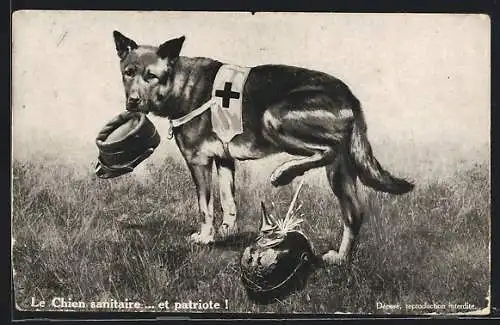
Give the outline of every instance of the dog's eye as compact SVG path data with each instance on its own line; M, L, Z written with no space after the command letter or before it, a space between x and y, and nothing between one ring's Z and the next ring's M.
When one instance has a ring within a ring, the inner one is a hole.
M134 76L136 71L136 69L132 67L131 67L124 69L124 75L128 76L129 77Z
M143 77L145 81L150 81L154 79L160 79L156 75L148 71Z

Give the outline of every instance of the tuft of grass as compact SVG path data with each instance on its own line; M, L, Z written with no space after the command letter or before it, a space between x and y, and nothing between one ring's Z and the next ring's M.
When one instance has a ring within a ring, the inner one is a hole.
M304 290L268 305L258 305L248 300L239 276L239 257L245 246L255 238L260 212L259 201L274 202L284 215L298 183L275 189L266 182L255 180L244 164L237 167L237 202L243 235L231 242L208 246L192 245L187 239L196 229L199 221L194 185L185 166L167 158L162 165L145 164L146 176L139 178L134 173L110 180L97 179L90 171L83 173L48 156L42 159L13 162L13 213L12 220L14 283L16 304L23 310L31 310L31 299L51 301L55 296L76 301L138 301L145 305L157 306L158 302L217 301L223 309L202 311L304 313L384 313L389 311L377 308L377 302L388 304L474 304L478 309L486 307L489 285L490 201L490 178L488 164L478 164L467 170L458 171L454 177L419 183L412 193L402 196L393 196L360 187L366 202L367 216L361 232L360 241L351 264L343 268L326 267L315 270ZM325 183L307 177L298 199L305 220L301 227L310 238L317 253L339 247L342 227L338 203ZM388 312L408 314L425 312L427 310L411 311L403 309ZM220 207L216 204L216 220L220 222ZM462 311L447 307L443 312Z

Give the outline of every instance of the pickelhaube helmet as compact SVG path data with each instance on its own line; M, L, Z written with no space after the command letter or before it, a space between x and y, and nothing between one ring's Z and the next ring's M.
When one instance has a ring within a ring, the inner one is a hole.
M262 211L259 234L256 241L252 245L245 248L241 258L242 281L250 299L263 303L270 302L274 298L283 297L294 291L303 289L315 259L313 248L309 239L298 227L303 220L295 216L300 208L293 210L301 184L297 190L286 215L283 219L275 219L272 215L267 213L264 203L260 202Z

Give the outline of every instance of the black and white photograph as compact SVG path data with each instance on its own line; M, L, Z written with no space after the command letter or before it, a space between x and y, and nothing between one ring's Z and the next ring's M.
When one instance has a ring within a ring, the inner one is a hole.
M484 14L122 11L20 10L12 15L12 215L11 250L15 306L18 311L196 313L410 315L488 315L490 311L490 245L491 241L490 120L490 18Z

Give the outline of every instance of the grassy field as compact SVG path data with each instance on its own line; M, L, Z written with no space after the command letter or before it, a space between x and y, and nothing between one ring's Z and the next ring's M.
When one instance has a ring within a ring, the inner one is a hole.
M274 188L264 181L255 181L248 169L237 167L237 203L243 228L243 234L233 241L206 247L188 243L187 238L197 227L197 208L194 187L185 166L167 158L161 166L146 163L147 176L140 179L131 174L110 180L97 179L89 172L82 174L69 165L47 157L13 161L13 263L15 271L15 297L19 309L32 309L32 299L46 301L48 306L54 297L85 302L88 309L91 302L108 301L136 301L148 306L156 306L156 311L172 311L175 302L219 302L220 308L205 311L224 312L332 313L337 312L362 313L413 313L471 311L452 307L447 304L468 304L480 309L486 307L489 285L490 193L489 164L478 164L466 170L457 170L454 177L430 180L418 184L413 192L404 196L393 196L362 189L370 214L362 228L360 245L350 266L341 268L328 267L315 270L303 291L267 305L258 305L248 300L239 277L239 257L245 246L255 237L259 213L259 200L273 201L285 212L296 185ZM338 204L325 184L308 177L299 197L306 217L303 229L310 237L317 252L338 248L341 226ZM408 309L405 304L446 304L444 309ZM402 308L393 310L377 309L377 303L400 304ZM158 308L158 302L170 301L168 310ZM216 203L217 219L220 223L220 212ZM61 310L49 306L46 310ZM177 311L196 311L179 308Z

